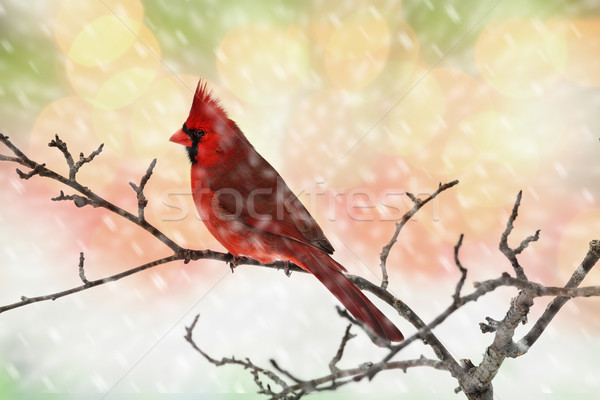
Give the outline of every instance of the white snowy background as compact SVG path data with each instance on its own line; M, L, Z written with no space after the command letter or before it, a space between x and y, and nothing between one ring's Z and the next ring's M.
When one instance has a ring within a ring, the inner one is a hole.
M183 150L167 140L184 122L198 78L206 79L230 115L309 208L336 248L335 257L353 273L379 280L378 253L393 232L393 222L409 206L401 193L430 194L440 181L461 180L459 186L447 192L407 225L389 259L391 290L428 321L448 306L458 276L451 251L461 232L466 234L461 259L469 271L465 292L473 281L495 277L511 268L496 246L518 190L525 192L512 244L541 228L541 238L520 257L529 277L550 285L563 285L600 231L600 141L600 7L596 1L518 0L289 2L64 0L0 1L0 130L34 159L64 171L64 160L47 144L58 132L74 154L88 153L105 142L103 154L80 172L81 181L105 198L134 211L137 203L128 181L138 182L152 158L159 162L147 188L147 219L183 246L220 249L197 218L189 194L189 167ZM232 274L224 263L200 262L170 264L54 302L39 303L0 314L0 399L202 399L257 398L251 376L240 368L211 366L183 340L184 328L199 313L196 342L213 357L237 355L268 367L271 357L301 378L324 375L346 326L335 312L335 300L313 277L244 266ZM88 279L103 277L169 254L167 248L139 229L105 211L49 201L62 187L37 177L21 182L10 164L0 162L0 304L78 285L78 252L85 252ZM496 399L592 399L600 395L600 300L579 298L568 304L526 356L506 361L494 382ZM337 393L314 394L313 399L456 399L456 383L446 372L424 369L382 372L373 381L346 386ZM457 359L470 358L476 365L492 337L480 333L478 325L486 316L502 319L514 290L502 289L464 308L435 331ZM384 353L362 335L350 342L341 367L376 360ZM414 344L400 355L406 358L432 354L428 348ZM408 336L414 329L377 302ZM547 302L538 300L530 321L542 312ZM600 272L595 270L585 284L600 284Z

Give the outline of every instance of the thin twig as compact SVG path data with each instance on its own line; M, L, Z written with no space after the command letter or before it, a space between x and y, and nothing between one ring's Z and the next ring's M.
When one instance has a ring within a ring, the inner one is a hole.
M460 294L463 286L466 279L467 273L467 269L463 267L460 261L459 256L459 251L461 246L463 242L464 234L461 234L457 243L454 248L454 258L455 264L461 273L461 277L457 283L453 297L455 303L458 303L460 300Z
M70 170L68 178L30 159L10 141L8 137L0 134L0 142L5 145L17 156L18 160L14 162L30 168L31 170L27 175L17 169L19 176L26 179L34 175L42 176L60 182L82 194L90 204L96 204L134 223L154 236L175 252L182 251L181 247L165 235L157 228L145 220L140 221L136 216L129 212L104 199L88 188L82 185L73 178L70 177L77 172L72 157L68 151L66 145L57 135L54 140L50 142L50 146L59 148L64 155ZM80 204L86 200L80 200Z
M75 179L75 175L84 164L89 163L97 156L102 152L104 144L100 144L98 148L92 152L91 152L89 156L85 157L83 153L80 153L79 158L79 159L75 164L73 167L72 179ZM71 172L70 175L71 177Z
M59 193L59 196L50 199L53 201L73 201L76 207L80 208L90 204L93 208L102 207L102 204L90 199L86 197L75 194L71 195L65 195L62 189Z
M123 278L153 267L171 262L182 258L175 256L169 256L136 267L114 275L96 280L88 281L88 283L65 290L50 294L32 297L21 296L21 301L3 306L0 307L0 313L34 303L44 301L55 300L62 297L75 293L90 289L94 287L119 280Z
M363 375L366 371L364 367L344 369L338 370L334 373L310 380L314 391L333 390L349 383L356 382L355 378ZM420 358L402 361L391 361L382 366L380 370L400 370L404 372L411 368L420 367L429 367L440 370L447 370L444 364L440 361L426 358L422 356ZM292 385L283 390L275 396L271 397L269 400L284 399L286 394L292 393L304 388L304 383ZM329 384L325 386L322 385Z
M339 347L336 353L329 363L329 368L332 373L334 373L340 369L337 366L341 359L343 355L344 350L348 341L357 336L350 332L351 330L352 324L349 324L346 328L345 332L343 336Z
M496 332L500 324L500 321L495 320L490 317L485 317L486 321L486 323L481 322L479 325L480 325L480 330L484 333L491 333Z
M194 261L202 259L207 259L228 262L232 259L231 254L218 252L209 250L201 250L179 249L181 250L170 256L154 260L150 262L107 277L88 282L88 284L74 287L54 293L40 296L31 297L21 296L27 300L0 306L0 313L25 306L34 303L44 301L53 300L111 282L113 282L134 274L145 270L151 268L171 262L180 260L185 262ZM239 265L245 265L260 266L278 270L283 268L280 262L269 264L263 264L255 260L246 258L242 258ZM294 265L290 265L290 269L300 272L307 272Z
M20 179L27 180L36 175L38 175L42 173L46 164L44 163L36 165L27 173L22 172L21 170L17 168L16 171Z
M102 144L88 156L86 158L83 153L80 153L79 159L76 163L69 151L66 143L60 139L58 135L55 135L55 139L54 139L47 145L50 147L55 147L59 149L63 154L68 166L69 170L69 179L74 181L79 170L84 164L89 163L97 156L101 153L104 145Z
M55 147L61 151L65 159L69 169L69 180L75 180L76 171L75 170L73 157L69 151L66 143L59 138L58 134L56 134L54 139L49 142L48 147Z
M270 385L265 386L259 375L263 375L284 389L288 388L288 384L276 374L272 371L260 367L256 365L248 358L244 360L237 359L233 357L227 359L226 357L219 359L214 358L209 355L199 347L193 338L193 332L199 320L199 313L194 319L190 326L185 328L186 333L184 337L189 344L209 362L217 367L227 365L239 365L250 370L259 389L259 393L271 395L276 394L271 390Z
M442 192L458 184L459 180L455 180L444 184L440 183L437 190L433 194L422 200L419 199L410 193L405 193L413 202L413 206L409 211L405 213L400 221L396 223L396 229L391 239L382 249L380 256L380 266L382 273L381 289L386 289L389 283L386 263L390 252L393 246L397 241L400 232L404 226L419 210L423 206L436 197Z
M371 327L364 322L360 320L354 318L343 308L336 306L336 308L338 315L350 321L350 323L359 326L369 337L377 346L391 348L393 344L388 340L380 336L371 329Z
M538 229L535 233L535 234L529 236L523 240L519 246L514 251L515 254L519 254L527 248L529 244L538 240L539 240L540 230Z
M519 191L510 216L507 222L505 230L501 235L499 246L500 251L509 259L518 279L527 280L527 278L522 267L518 261L516 255L521 253L531 242L538 240L540 231L536 231L535 235L530 236L523 240L519 247L514 251L508 244L508 238L514 227L514 222L518 215L518 209L520 205L522 196L522 191Z
M271 364L276 370L284 375L293 381L297 384L302 386L304 391L307 392L313 391L315 387L311 382L302 380L298 378L293 375L288 371L279 366L275 360L271 359L272 360L269 360Z
M85 260L83 252L80 252L80 255L78 268L79 272L79 276L81 280L84 284L85 286L89 286L90 284L85 275L84 264L84 260Z
M148 202L144 195L143 191L147 183L151 176L157 161L157 159L153 159L143 177L141 178L140 185L138 186L132 182L129 183L130 185L136 193L138 202L138 217L140 221L145 221L144 210L146 206L147 206Z

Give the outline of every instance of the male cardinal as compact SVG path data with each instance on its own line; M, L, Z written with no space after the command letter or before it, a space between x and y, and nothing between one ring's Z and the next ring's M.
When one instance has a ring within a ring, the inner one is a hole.
M316 222L286 184L278 173L253 147L234 121L230 119L211 92L207 92L206 83L199 80L189 115L182 128L172 135L171 141L185 146L191 163L191 183L193 199L200 215L209 231L234 257L250 257L262 263L271 263L277 261L292 262L315 276L348 310L353 316L364 323L377 335L390 341L403 341L403 335L394 325L344 274L345 268L330 257L334 249Z

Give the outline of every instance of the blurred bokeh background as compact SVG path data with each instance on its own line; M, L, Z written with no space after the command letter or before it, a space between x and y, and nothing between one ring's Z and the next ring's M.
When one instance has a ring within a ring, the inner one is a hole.
M461 183L421 211L406 227L389 258L391 290L429 321L449 304L458 275L451 253L460 233L466 234L461 257L469 271L468 282L495 277L511 268L496 247L518 190L524 193L512 244L541 228L541 238L520 257L529 277L550 285L563 285L600 231L600 140L600 5L595 1L518 0L418 1L220 1L2 0L0 4L0 130L35 160L66 172L60 153L46 144L58 133L74 154L88 153L105 143L101 156L80 171L80 181L114 203L135 211L136 201L128 182L138 182L153 157L159 161L147 190L147 218L182 246L221 249L198 220L189 195L189 166L183 150L167 139L185 120L197 80L203 77L256 148L274 165L315 216L337 250L335 258L356 274L379 280L378 253L394 231L394 221L410 206L403 193L426 196L441 182L459 179ZM325 373L346 325L335 313L334 298L311 277L241 266L233 275L224 263L204 262L165 265L118 282L49 303L40 303L0 315L0 399L51 399L257 398L250 374L235 367L217 369L195 353L183 339L184 327L200 312L197 341L211 356L248 356L266 367L270 358L306 379ZM63 187L43 179L19 180L11 164L0 162L0 304L78 285L77 264L80 250L85 252L88 279L100 278L168 254L168 249L135 226L101 210L50 201ZM600 300L580 299L570 302L526 356L505 363L495 382L496 398L593 398L600 393ZM374 381L348 386L339 393L313 395L315 399L412 398L455 398L455 384L445 372L424 369L380 374ZM436 330L456 358L471 358L476 365L492 336L480 334L477 324L487 316L501 319L514 292L505 288L467 307ZM383 353L362 336L352 341L341 367L376 359ZM432 354L428 348L412 345L404 357ZM547 301L537 300L530 321L542 312ZM585 284L600 284L600 272L593 270ZM414 332L408 324L394 316L405 335Z

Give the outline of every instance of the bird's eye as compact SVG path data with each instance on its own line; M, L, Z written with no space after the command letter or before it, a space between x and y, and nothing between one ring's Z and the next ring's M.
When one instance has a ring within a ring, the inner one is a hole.
M207 132L201 129L192 129L187 127L185 123L184 122L182 129L182 131L188 135L192 141L197 142L198 142L206 133Z
M200 129L194 129L193 132L194 136L199 139L206 134L206 132Z

